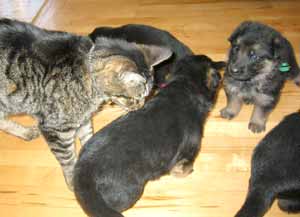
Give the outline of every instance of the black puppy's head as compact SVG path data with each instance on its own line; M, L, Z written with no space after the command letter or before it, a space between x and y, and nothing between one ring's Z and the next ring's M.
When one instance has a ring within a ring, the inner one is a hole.
M270 27L260 23L247 21L236 28L236 29L232 34L229 39L231 46L229 53L229 59L226 74L237 80L249 80L259 75L273 73L278 73L280 64L288 61L289 51L289 42L278 32Z
M199 89L207 91L214 94L219 85L221 79L220 70L225 67L226 63L222 61L218 61L216 62L204 55L190 55L184 57L177 62L174 69L173 73L171 73L171 76L183 76L187 77L197 85Z

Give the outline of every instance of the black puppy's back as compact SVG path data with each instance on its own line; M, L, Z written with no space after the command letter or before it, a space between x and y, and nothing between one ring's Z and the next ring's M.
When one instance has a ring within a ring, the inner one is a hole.
M166 74L170 72L176 61L185 56L193 54L192 50L188 47L182 42L177 39L171 34L167 31L150 26L146 25L136 24L130 24L114 28L112 27L98 27L91 33L89 35L92 40L95 41L97 37L103 37L123 39L129 42L134 42L140 44L163 46L168 47L173 52L173 56L167 60L155 67L155 79L156 83L164 82Z
M279 206L282 210L289 212L300 212L300 183L299 179L300 175L300 113L292 113L284 118L276 127L272 129L258 145L253 152L251 167L251 176L249 184L249 188L246 200L243 206L236 215L236 217L248 217L252 216L259 217L263 216L268 210L277 197Z

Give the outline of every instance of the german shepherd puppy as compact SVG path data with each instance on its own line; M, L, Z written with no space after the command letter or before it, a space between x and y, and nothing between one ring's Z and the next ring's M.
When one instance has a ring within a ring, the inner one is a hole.
M285 117L281 123L268 133L255 149L252 158L251 175L247 197L245 203L236 215L236 217L262 217L268 210L276 198L278 198L278 206L284 211L291 213L300 212L300 133L300 113L294 113Z
M142 195L146 183L150 180L154 180L169 173L180 176L186 175L192 172L193 163L199 151L204 122L213 104L220 77L218 70L225 66L225 62L214 62L205 55L199 56L186 56L177 63L171 75L169 83L153 98L146 103L142 109L133 111L111 123L94 135L83 148L75 168L74 187L76 198L85 212L92 217L121 217L121 212L133 206Z
M167 60L155 66L155 70L154 79L155 84L159 84L165 82L165 76L173 69L171 69L177 60L187 55L191 55L194 53L186 45L174 37L173 35L166 31L148 25L132 24L126 25L114 28L112 27L99 27L94 30L89 36L94 41L99 37L106 37L116 39L121 39L139 44L152 45L167 47L173 52L173 56Z
M228 119L232 119L238 114L242 107L243 103L250 104L254 104L254 109L248 127L252 132L257 133L265 130L265 126L268 116L275 106L278 101L282 87L287 79L295 79L296 84L299 85L300 79L299 68L295 58L293 49L288 40L277 31L270 27L256 22L246 21L241 24L232 34L229 39L231 46L229 53L229 58L224 77L224 87L227 98L227 106L221 110L221 117Z

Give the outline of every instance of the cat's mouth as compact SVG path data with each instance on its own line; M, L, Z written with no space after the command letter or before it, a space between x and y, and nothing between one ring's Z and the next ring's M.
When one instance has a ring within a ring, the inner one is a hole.
M137 85L131 88L132 89L127 89L128 95L130 95L131 96L119 95L114 95L110 97L111 101L123 108L125 110L129 111L136 110L140 108L144 105L145 101L145 99L150 93L152 89L153 83L153 81L151 80L147 81L149 82L139 85Z

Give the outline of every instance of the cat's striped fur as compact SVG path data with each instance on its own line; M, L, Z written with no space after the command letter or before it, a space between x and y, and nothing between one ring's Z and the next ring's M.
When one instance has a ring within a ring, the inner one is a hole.
M126 41L101 38L94 44L89 38L63 32L45 30L26 23L7 19L0 19L0 129L23 139L30 140L37 137L40 131L62 167L67 184L72 190L72 182L73 168L76 161L76 155L74 141L77 136L83 145L93 134L91 119L92 114L106 101L112 100L128 109L134 109L143 105L144 99L149 93L152 85L152 76L151 72L153 65L158 63L169 57L171 53L168 49L156 47L149 47L126 42ZM7 115L21 113L29 114L37 118L39 127L25 127L6 119Z

